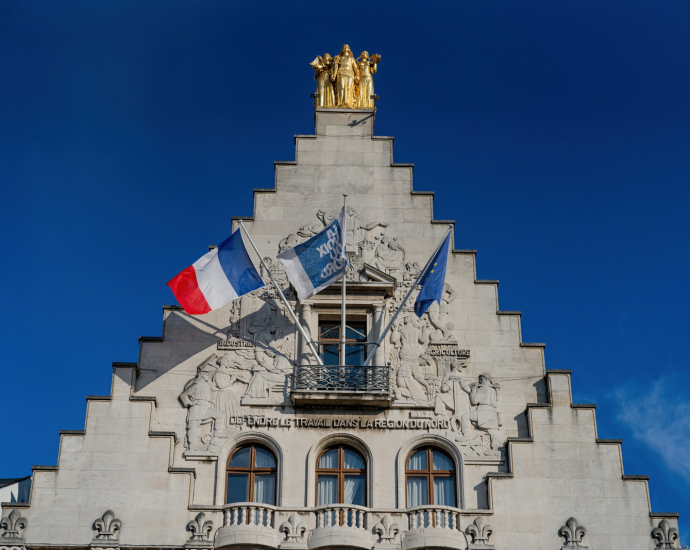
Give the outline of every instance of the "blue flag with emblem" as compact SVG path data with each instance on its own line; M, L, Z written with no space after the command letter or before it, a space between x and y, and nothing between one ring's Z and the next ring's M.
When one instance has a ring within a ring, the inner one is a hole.
M348 267L348 261L346 255L346 215L344 207L337 217L321 232L303 243L279 253L277 257L281 262L286 271L288 278L296 290L300 303L342 278Z
M421 318L434 301L440 301L442 297L444 288L447 262L450 243L450 233L449 233L420 279L418 284L422 287L415 302L414 309L417 316Z

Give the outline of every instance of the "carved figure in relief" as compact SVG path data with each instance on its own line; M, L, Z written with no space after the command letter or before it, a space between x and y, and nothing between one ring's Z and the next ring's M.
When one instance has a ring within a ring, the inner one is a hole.
M396 274L404 269L404 250L395 238L391 238L384 233L380 236L378 245L375 250L375 267L385 273L392 275Z
M462 369L467 367L466 363L461 363L457 361L452 361L449 366L442 379L439 397L444 406L442 412L437 406L435 410L437 415L445 414L445 409L450 410L455 415L459 414L462 409L461 398L465 396L461 387L464 382L462 375Z
M397 350L399 358L399 363L396 375L397 387L395 391L397 400L412 400L416 405L424 406L430 404L426 386L419 380L423 379L423 375L420 371L420 358L423 354L429 341L428 329L426 324L418 322L412 315L405 315L402 322L396 326L390 336L390 340Z
M334 62L334 78L336 82L336 106L341 107L352 108L356 107L355 99L355 86L360 77L358 65L351 51L349 45L345 44L342 48L340 54L335 57Z
M252 367L251 372L252 376L246 391L246 396L255 399L269 399L277 403L283 402L285 397L284 393L287 387L287 380L292 369L292 365L287 358L268 349L265 350L255 349L255 357L257 364ZM280 391L280 397L272 397L272 392Z
M436 330L430 339L435 342L442 342L452 340L454 326L450 319L450 311L449 304L456 298L457 293L448 283L444 283L444 288L442 297L439 303L434 301L428 310L428 317L431 324Z
M243 368L240 363L232 358L231 354L227 354L217 360L218 368L213 376L213 380L219 390L217 401L220 409L225 414L225 418L242 415L239 395L232 389L235 382L238 381L244 384L248 384L250 378L246 368Z
M376 73L377 69L377 63L381 60L381 55L375 54L370 58L367 51L363 51L357 61L360 77L357 87L357 108L364 109L370 109L374 107L374 99L371 97L374 93L373 79L372 75Z
M187 423L187 448L191 450L204 450L203 446L198 435L200 426L207 423L213 423L213 436L218 437L227 426L227 419L225 413L216 405L216 393L217 389L213 380L215 368L210 364L206 364L199 369L196 377L187 383L179 398L183 405L188 408Z
M317 84L316 92L317 96L316 101L317 107L335 107L335 98L333 85L334 69L334 60L327 52L323 57L317 56L310 64L315 71L314 79L316 80Z
M491 440L491 450L500 447L499 434L499 428L502 424L500 414L497 409L499 384L495 384L485 375L480 375L477 383L469 383L460 379L460 388L469 395L470 404L477 408L463 414L460 419L460 426L462 437L455 440L462 443L470 440L472 425L488 434Z

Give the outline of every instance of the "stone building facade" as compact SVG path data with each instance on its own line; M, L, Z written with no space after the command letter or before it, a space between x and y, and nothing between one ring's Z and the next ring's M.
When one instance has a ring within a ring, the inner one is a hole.
M520 312L498 310L497 281L477 280L474 250L451 250L443 298L419 320L408 303L367 369L361 362L451 223L433 218L433 193L413 191L413 165L393 163L393 138L373 135L375 110L315 109L315 135L295 135L296 161L275 163L275 188L255 190L254 215L242 220L305 327L317 341L326 364L337 365L340 310L339 283L299 304L275 255L321 231L340 210L344 193L348 195L347 366L318 366L270 284L214 312L193 318L175 306L164 307L163 336L141 337L138 363L114 363L111 394L88 397L84 431L62 431L57 466L34 466L30 503L3 503L0 548L162 548L399 549L436 548L522 550L586 547L598 550L643 550L678 547L677 515L651 512L646 477L624 475L620 440L598 439L594 405L572 403L570 371L545 369L544 345L521 341Z

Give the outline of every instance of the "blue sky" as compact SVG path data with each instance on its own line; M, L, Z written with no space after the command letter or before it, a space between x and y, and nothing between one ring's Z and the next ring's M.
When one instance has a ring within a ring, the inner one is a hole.
M294 160L293 134L313 133L311 60L318 54L335 53L342 43L383 55L374 83L380 98L375 133L395 136L395 162L415 162L415 189L436 191L435 218L457 220L456 247L476 249L478 278L499 280L500 309L523 311L523 340L546 343L547 368L572 368L575 401L597 403L599 438L622 438L626 474L649 474L652 506L658 512L681 511L681 528L690 529L690 419L688 358L690 155L690 4L687 0L649 1L625 0L379 2L365 5L329 3L126 1L42 2L6 0L0 4L0 184L0 228L5 266L0 275L5 313L0 318L2 400L5 430L0 477L27 475L32 464L56 464L60 429L81 429L84 423L85 395L109 394L112 361L137 361L138 335L161 335L162 305L175 302L165 282L229 234L231 215L252 215L252 187L273 187L273 160Z

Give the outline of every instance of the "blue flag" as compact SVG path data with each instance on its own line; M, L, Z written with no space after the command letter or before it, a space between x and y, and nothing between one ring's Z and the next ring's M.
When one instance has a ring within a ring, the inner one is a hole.
M346 255L346 213L344 207L339 215L320 233L295 247L284 250L277 257L285 268L288 277L297 292L300 302L312 296L343 277L348 267L348 261Z
M417 316L421 318L426 311L434 301L440 301L442 297L444 288L446 270L450 241L450 232L422 276L418 284L422 287L415 302L414 309Z

